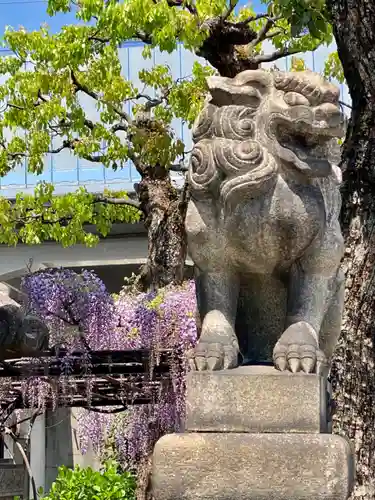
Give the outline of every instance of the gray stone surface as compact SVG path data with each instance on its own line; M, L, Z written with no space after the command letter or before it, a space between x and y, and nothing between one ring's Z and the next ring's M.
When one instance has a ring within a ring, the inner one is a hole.
M4 499L9 497L13 498L13 496L21 496L24 494L25 480L25 474L26 474L24 466L11 463L10 461L0 460L0 499Z
M35 355L41 350L48 348L49 331L45 323L37 317L25 313L20 306L12 299L4 293L0 291L0 359L6 359L23 356L31 356Z
M72 468L74 468L73 444L71 422L71 408L59 408L53 411L50 410L46 412L46 433L45 437L46 449L46 454L45 458L46 462L45 471L45 488L47 492L50 489L58 474L58 468L62 465Z
M247 363L271 361L282 370L325 373L340 332L343 301L343 277L338 268L344 249L338 218L341 204L339 189L342 174L335 164L337 157L337 138L345 134L345 119L338 106L339 90L313 72L285 72L257 70L240 73L235 78L209 77L208 82L210 95L193 131L195 145L192 152L189 173L191 196L187 212L186 224L189 252L198 270L196 282L198 305L202 323L200 340L191 361L193 370L217 370L238 366L240 352Z
M288 372L281 372L272 367L260 366L247 366L229 370L197 372L193 371L188 374L186 403L187 407L186 431L238 432L269 432L278 433L285 432L312 433L327 432L327 403L325 390L326 386L324 378L313 374L292 374Z
M99 470L101 465L98 456L94 451L90 440L85 454L80 453L79 442L77 432L77 413L81 409L71 408L59 408L53 411L49 409L46 413L46 427L45 434L46 449L45 486L45 490L49 491L58 474L58 468L63 465L72 468L78 465L82 468L90 467L95 470Z
M354 476L350 445L343 437L326 434L243 434L188 433L167 435L160 440L155 447L152 478L152 490L155 499L160 500L328 500L347 500L352 489Z

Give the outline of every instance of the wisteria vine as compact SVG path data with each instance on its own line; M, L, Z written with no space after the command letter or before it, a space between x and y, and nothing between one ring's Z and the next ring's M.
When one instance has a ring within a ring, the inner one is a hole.
M197 334L195 317L196 307L194 281L188 281L178 287L169 286L156 292L136 293L123 290L116 299L111 296L101 280L92 272L85 270L80 273L67 269L53 268L28 275L23 279L22 288L28 299L27 307L47 324L51 332L50 344L61 346L67 349L66 376L69 376L69 353L75 349L114 350L147 348L155 352L160 348L169 348L178 355L178 360L172 368L172 383L168 390L164 391L156 404L135 406L122 413L110 415L101 414L81 409L78 416L78 432L82 453L86 451L90 443L95 452L101 456L111 453L127 469L134 469L148 457L157 439L167 432L179 431L184 415L185 377L188 366L186 354L196 342ZM50 390L44 379L25 388L26 396L41 405L43 397Z
M50 330L51 336L50 344L57 345L71 349L82 347L83 340L87 347L97 350L111 348L112 333L117 325L114 300L107 291L105 285L93 272L85 270L79 273L69 269L55 268L50 268L30 274L23 278L21 286L28 299L27 306L31 312L37 315L46 323Z

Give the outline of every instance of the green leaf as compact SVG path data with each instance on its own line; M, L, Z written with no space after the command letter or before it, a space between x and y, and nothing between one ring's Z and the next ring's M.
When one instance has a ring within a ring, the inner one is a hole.
M90 468L81 468L77 466L72 470L65 467L60 467L57 478L47 495L43 497L46 500L114 500L118 499L125 500L135 500L135 495L136 481L134 476L128 472L120 473L118 464L112 461L105 464L101 471L95 471Z
M342 65L337 52L332 52L334 53L329 54L325 62L324 71L324 75L328 80L335 79L340 83L344 83L345 79Z

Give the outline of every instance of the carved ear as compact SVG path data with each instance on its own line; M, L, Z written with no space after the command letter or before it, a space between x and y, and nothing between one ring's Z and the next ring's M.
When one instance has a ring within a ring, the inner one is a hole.
M207 83L212 97L210 102L218 106L231 105L240 105L254 107L259 106L262 96L267 93L272 85L272 78L270 74L262 70L248 70L239 74L234 78L230 78L214 76L207 78Z
M265 91L269 87L273 85L273 78L270 72L263 70L246 70L236 75L233 79L233 84L237 86L242 86L246 85L258 87L263 87Z

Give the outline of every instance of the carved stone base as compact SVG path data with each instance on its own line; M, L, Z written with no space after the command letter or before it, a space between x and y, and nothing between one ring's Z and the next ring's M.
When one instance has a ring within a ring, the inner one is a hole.
M152 480L152 490L155 500L324 500L345 500L349 497L354 481L354 469L350 445L345 438L328 434L260 434L241 433L188 433L166 435L155 445Z
M346 439L328 433L327 398L326 378L314 375L283 373L267 366L248 366L230 370L211 372L190 372L187 381L187 415L185 433L164 436L155 446L153 459L152 492L155 500L347 500L354 485L354 471L353 454L349 443Z
M187 412L186 431L221 432L286 432L291 433L296 432L319 433L328 431L326 380L316 375L294 374L278 371L270 366L245 366L236 369L219 371L190 372L187 381Z

